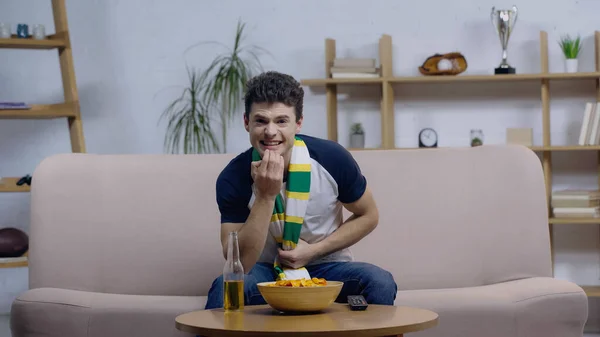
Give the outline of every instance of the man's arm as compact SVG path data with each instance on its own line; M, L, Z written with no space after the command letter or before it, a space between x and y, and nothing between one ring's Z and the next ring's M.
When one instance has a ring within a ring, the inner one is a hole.
M240 253L240 257L245 273L248 273L258 260L261 254L265 244L273 210L275 198L257 198L253 205L247 220L245 223L223 223L221 226L221 239L223 251L223 256L227 259L228 236L229 232L238 231L238 237Z
M353 214L333 233L323 240L312 245L316 259L320 257L351 246L359 241L375 229L378 224L379 218L379 213L372 193L369 187L367 186L363 195L357 201L347 204L343 204L345 208Z
M296 248L292 250L286 251L279 249L279 258L283 264L292 268L299 268L305 266L311 261L334 252L348 247L354 244L374 230L378 223L379 215L371 190L367 186L364 193L357 201L347 204L343 204L346 209L353 213L351 217L335 231L322 241L313 244L309 244L301 240Z
M276 197L280 192L283 183L284 161L283 157L274 152L266 150L262 160L251 163L251 175L255 184L255 200L244 223L223 221L221 227L221 240L224 258L227 258L228 234L232 231L238 231L238 237L240 253L240 259L246 273L250 271L260 256L265 245ZM227 214L228 219L240 218L231 215L239 213L239 208L247 206L236 200L236 194L226 196L222 191L227 189L228 182L219 180L217 184L221 189L221 193L217 193L220 206L221 214Z

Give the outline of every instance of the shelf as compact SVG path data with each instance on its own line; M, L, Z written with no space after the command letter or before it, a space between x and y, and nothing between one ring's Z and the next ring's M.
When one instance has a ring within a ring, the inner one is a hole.
M571 145L569 146L530 146L529 148L533 150L534 151L600 151L600 146L598 145L582 145L584 146L576 145Z
M583 288L586 293L587 296L590 297L600 297L600 286L581 286L581 288Z
M560 151L600 151L600 145L588 145L584 146L574 145L569 145L565 146L528 146L533 151L541 152ZM428 150L428 148L408 147L397 147L390 150ZM384 150L381 148L348 148L349 151L355 151L378 150ZM471 146L454 146L453 148L471 148ZM503 144L485 144L484 146L488 145L490 146L501 145L505 145ZM449 147L438 147L435 149L446 148L451 148Z
M373 78L334 78L312 79L301 80L301 85L312 86L316 86L330 84L355 84L400 83L436 83L459 82L507 82L553 80L567 80L590 79L596 79L600 78L600 72L580 72L578 73L543 73L521 74L489 75L467 75L445 76L417 76L397 77L385 78L387 77Z
M456 82L498 82L511 81L509 82L525 81L556 80L596 79L600 77L600 72L582 72L578 73L543 73L521 74L487 75L467 75L445 76L424 76L402 77L394 77L388 80L389 82L396 83L433 83Z
M17 187L16 183L22 178L5 177L1 177L3 178L0 178L0 192L29 192L30 190L30 186L25 184Z
M59 103L61 104L41 105L32 105L30 109L0 109L0 119L47 119L54 118L75 117L77 116L76 109L77 104L71 103Z
M600 224L600 218L555 218L551 217L550 219L549 217L549 223L552 224Z
M380 78L333 78L313 79L309 79L301 80L301 85L312 86L319 86L333 84L380 84L384 82L384 78L378 77Z
M22 258L17 258L13 259L9 258L0 258L0 268L8 268L27 267L28 265L28 261L27 259L23 260ZM10 261L13 260L15 261Z
M62 38L63 35L58 34L56 35L50 35L47 39L43 40L38 40L31 38L19 38L15 35L8 39L4 38L0 38L0 48L9 49L47 49L62 48L66 47L65 39Z

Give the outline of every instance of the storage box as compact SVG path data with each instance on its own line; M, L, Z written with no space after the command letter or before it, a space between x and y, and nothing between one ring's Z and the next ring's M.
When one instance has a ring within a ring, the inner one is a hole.
M516 144L526 146L533 146L533 135L532 128L507 128L506 135L506 140L507 144Z

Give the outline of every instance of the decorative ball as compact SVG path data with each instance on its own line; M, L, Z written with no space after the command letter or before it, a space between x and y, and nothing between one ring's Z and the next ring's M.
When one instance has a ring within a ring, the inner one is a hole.
M453 68L452 63L450 60L446 59L441 59L438 63L437 68L438 66L438 70L443 71L450 70Z
M29 244L29 239L27 234L20 230L15 228L2 228L0 231L0 258L20 257L28 250Z

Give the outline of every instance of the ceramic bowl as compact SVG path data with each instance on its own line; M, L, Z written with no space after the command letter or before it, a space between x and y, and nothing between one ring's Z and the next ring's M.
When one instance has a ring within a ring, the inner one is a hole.
M330 306L335 300L339 294L343 286L343 282L335 281L327 281L327 285L308 287L272 286L276 282L266 282L258 283L257 286L264 299L274 309L284 312L313 312L320 311Z

